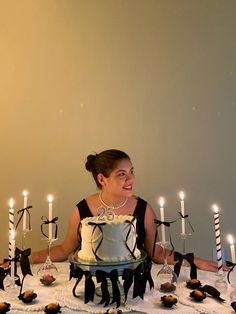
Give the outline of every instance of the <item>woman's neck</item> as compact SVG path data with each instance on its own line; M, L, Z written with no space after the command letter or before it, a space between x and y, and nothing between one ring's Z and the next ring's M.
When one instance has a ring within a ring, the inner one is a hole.
M110 208L117 209L121 208L125 206L128 200L128 197L110 196L109 194L109 196L103 191L101 191L99 195L99 199L101 203L104 207Z

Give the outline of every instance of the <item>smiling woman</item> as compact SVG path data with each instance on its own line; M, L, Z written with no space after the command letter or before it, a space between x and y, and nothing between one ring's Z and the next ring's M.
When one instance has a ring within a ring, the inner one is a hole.
M154 210L145 200L133 194L132 190L135 182L135 177L132 163L130 158L125 152L115 149L111 149L92 155L88 155L85 167L92 174L97 186L100 190L100 192L90 195L79 202L73 210L71 215L67 234L62 244L52 247L51 252L51 257L53 261L62 261L67 259L69 255L77 250L81 245L81 235L78 236L78 230L80 229L81 221L86 218L90 217L94 218L92 224L97 224L101 214L101 210L105 210L107 217L107 221L112 220L119 215L126 217L133 218L131 224L134 229L137 224L137 238L135 246L139 250L146 252L148 261L152 260L157 263L163 263L163 258L162 249L157 243L154 256L153 249L156 230L156 225L155 221L156 217ZM216 271L217 267L216 263L196 258L194 263L201 269ZM31 258L34 262L41 262L45 261L47 250L32 253ZM168 262L174 264L173 254L168 256ZM124 218L125 223L128 218ZM101 226L98 226L99 231Z

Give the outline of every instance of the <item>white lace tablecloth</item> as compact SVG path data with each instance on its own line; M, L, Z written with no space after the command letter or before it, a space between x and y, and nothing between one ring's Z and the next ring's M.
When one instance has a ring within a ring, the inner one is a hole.
M40 265L34 265L32 269L34 276L28 276L25 278L23 291L33 289L37 295L37 299L30 304L25 304L18 300L19 288L11 290L7 289L4 291L0 289L0 302L7 302L11 304L11 313L33 313L35 312L44 313L44 307L49 303L55 302L60 304L62 313L72 314L77 312L82 313L105 313L108 308L114 306L109 306L105 308L101 305L97 304L101 298L95 297L95 303L90 302L84 305L83 296L84 282L82 278L76 291L82 298L75 298L72 293L72 289L75 283L76 279L69 280L69 262L55 264L58 269L58 273L57 280L50 286L43 286L36 275ZM187 275L182 270L177 286L176 290L173 294L177 297L178 301L177 305L170 309L163 307L160 299L163 294L154 288L150 292L148 284L145 295L144 300L138 298L132 299L132 286L126 304L120 307L123 313L130 313L167 314L171 312L178 314L213 314L232 313L234 312L230 305L231 303L230 296L231 290L230 286L224 290L222 296L227 302L221 303L211 297L207 297L203 302L194 302L189 296L191 290L186 288L185 280ZM208 284L213 286L216 279L216 274L202 271L198 271L198 278L204 285ZM152 274L155 283L157 273L161 266L159 265L153 265Z

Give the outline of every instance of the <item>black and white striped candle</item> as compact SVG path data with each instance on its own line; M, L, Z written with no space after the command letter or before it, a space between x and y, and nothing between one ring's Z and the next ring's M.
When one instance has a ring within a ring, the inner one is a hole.
M215 235L216 243L216 254L217 258L218 272L223 272L222 254L221 243L220 223L219 214L219 210L218 206L214 204L213 206L214 216Z
M14 251L13 253L12 246L12 233L14 230L14 200L11 198L9 202L9 259L12 259L13 257Z

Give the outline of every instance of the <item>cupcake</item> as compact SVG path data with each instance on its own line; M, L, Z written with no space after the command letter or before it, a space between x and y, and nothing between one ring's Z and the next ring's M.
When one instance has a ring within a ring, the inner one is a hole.
M194 299L194 300L199 302L206 298L206 294L203 292L197 289L193 290L190 294L190 297Z
M37 294L32 291L34 290L26 290L26 291L18 296L18 297L22 302L27 303L31 303L37 296Z
M47 305L46 304L44 311L45 313L56 314L62 312L60 311L61 307L58 303L51 303Z
M8 303L4 302L2 303L0 303L0 314L5 314L6 312L10 311L10 306L12 306Z
M171 295L164 295L166 296L162 296L161 299L162 302L164 306L170 308L177 303L177 298L176 298Z
M201 287L201 282L197 279L190 279L192 280L188 280L186 283L186 286L191 289L197 289Z

